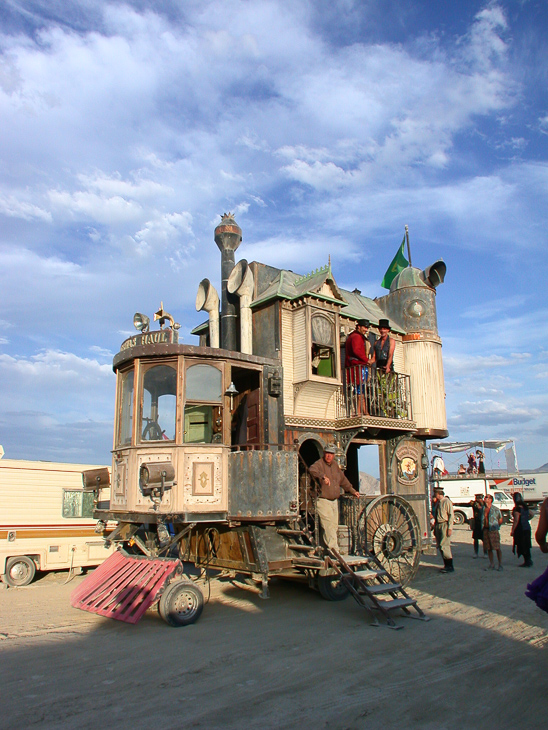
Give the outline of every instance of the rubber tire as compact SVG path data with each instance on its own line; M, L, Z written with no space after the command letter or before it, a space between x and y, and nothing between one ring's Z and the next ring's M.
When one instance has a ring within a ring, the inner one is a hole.
M169 625L173 627L177 627L189 625L196 622L202 613L204 602L203 595L199 588L192 583L187 581L176 581L168 586L161 597L158 606L159 613L163 620Z
M36 571L36 567L34 561L30 558L26 556L18 556L7 559L4 580L9 586L16 587L25 586L30 584L34 578ZM12 573L15 568L16 575L12 577Z
M467 523L466 516L462 512L454 510L454 525L457 526L465 524Z
M349 597L349 592L345 585L340 582L337 575L325 575L327 576L318 575L317 580L318 589L321 595L325 600L334 601L341 601Z

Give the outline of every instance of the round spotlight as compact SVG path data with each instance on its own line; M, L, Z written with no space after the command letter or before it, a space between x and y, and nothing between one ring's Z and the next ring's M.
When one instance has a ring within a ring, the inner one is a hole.
M133 321L134 327L138 330L142 332L147 332L149 328L150 320L146 315L137 312L134 316Z

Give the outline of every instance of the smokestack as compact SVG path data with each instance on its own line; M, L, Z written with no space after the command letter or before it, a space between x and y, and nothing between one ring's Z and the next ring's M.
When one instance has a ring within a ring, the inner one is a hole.
M209 313L209 340L211 348L219 348L219 298L216 291L207 278L201 281L198 290L196 300L196 310L199 311L203 310Z
M235 260L234 253L242 241L242 232L231 213L225 213L221 219L221 223L215 228L215 241L221 253L221 268L222 280L221 303L221 348L229 350L236 350L237 344L237 325L236 321L237 315L237 297L228 291L228 279L234 267Z
M235 294L240 297L240 351L243 353L252 354L252 312L250 307L253 295L254 281L253 273L245 259L240 261L233 269L229 279L227 287L230 294Z

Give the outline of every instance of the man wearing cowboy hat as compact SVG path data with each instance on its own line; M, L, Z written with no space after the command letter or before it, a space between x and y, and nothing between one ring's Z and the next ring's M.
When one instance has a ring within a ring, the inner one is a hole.
M389 336L391 330L389 320L387 319L380 319L378 325L380 336L376 341L373 348L373 353L371 363L376 365L378 371L386 373L394 372L393 360L395 347L395 340Z
M441 569L440 573L449 573L454 572L453 562L451 548L451 537L454 519L454 512L452 502L444 493L443 487L437 486L434 490L434 496L437 500L434 517L435 521L434 532L438 548L442 554L444 562L444 568Z
M317 461L310 467L309 472L319 481L320 489L316 504L316 514L319 519L321 537L325 547L339 551L338 538L339 511L338 500L341 489L357 498L360 493L356 491L335 460L336 447L326 445L322 458Z
M352 392L357 398L357 410L359 414L367 414L367 409L365 395L365 391L368 374L369 354L371 345L367 337L370 324L369 320L365 319L359 319L356 324L356 329L348 335L345 346L345 362L346 380L347 384L351 384Z

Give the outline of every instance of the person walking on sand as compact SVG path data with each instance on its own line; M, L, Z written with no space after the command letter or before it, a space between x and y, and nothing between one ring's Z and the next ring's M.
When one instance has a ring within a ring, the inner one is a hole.
M518 557L523 556L523 562L517 567L532 567L533 563L531 557L531 531L530 520L532 515L524 502L522 494L518 492L513 494L514 506L512 513L513 519L511 534Z
M483 570L495 570L493 555L493 551L497 553L498 566L496 570L503 571L502 560L502 556L500 542L500 526L503 520L502 515L498 507L493 505L493 496L489 494L484 497L484 505L482 509L483 543L488 552L489 566Z
M483 544L482 510L483 506L483 494L479 493L475 495L475 499L472 505L473 515L471 527L472 527L472 532L474 555L474 559L479 558L479 542L482 542L484 558L487 554L486 548Z
M435 521L434 531L437 544L443 558L444 566L440 571L442 573L450 573L454 572L453 560L451 549L451 540L454 518L454 512L452 503L450 499L444 495L444 491L442 487L438 487L434 488L435 509L434 517Z

